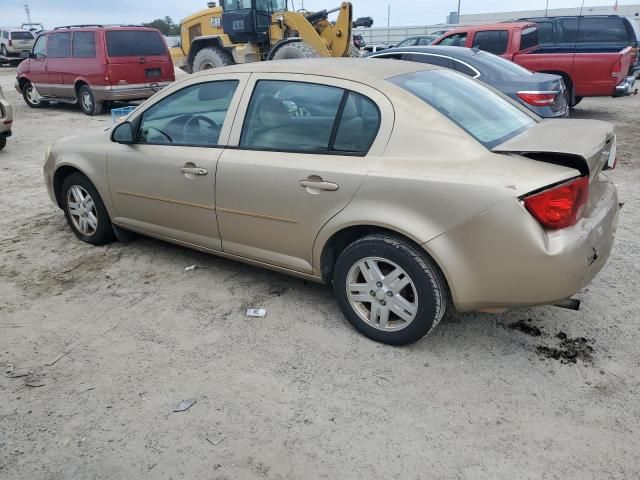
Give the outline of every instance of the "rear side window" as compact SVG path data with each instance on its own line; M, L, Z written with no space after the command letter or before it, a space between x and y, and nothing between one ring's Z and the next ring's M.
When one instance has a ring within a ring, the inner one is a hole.
M476 71L467 65L459 61L453 60L453 65L455 70L471 77L479 77L479 72Z
M107 53L111 57L144 56L157 56L166 54L166 45L159 33L153 31L131 30L115 30L106 32Z
M96 58L96 51L95 32L75 32L73 35L73 57L78 58Z
M499 31L482 31L476 33L473 42L473 47L485 51L499 55L504 54L507 49L509 36L507 31L501 30Z
M437 55L419 54L409 54L405 60L430 64L447 68L453 68L452 61L450 58L442 56Z
M538 39L540 44L550 44L554 42L553 28L553 24L550 22L537 22L538 26Z
M533 47L537 46L539 43L539 32L538 27L529 27L522 30L521 35L521 40L520 49L523 50Z
M460 46L464 47L466 43L467 35L465 31L464 33L460 33L451 35L446 37L438 43L438 45L445 46Z
M15 32L11 32L11 38L14 40L32 40L34 39L33 35L29 32L17 31L13 31Z
M57 33L48 35L48 45L47 56L50 58L67 58L71 57L71 39L72 35L69 31L68 33Z
M247 113L240 143L241 148L309 153L333 152L365 154L369 149L378 131L380 120L378 109L369 99L358 94L335 87L299 82L277 81L259 81L254 90Z
M586 43L591 42L622 42L629 41L629 45L633 41L624 23L623 19L619 18L604 18L584 17L580 19L578 35L578 42Z

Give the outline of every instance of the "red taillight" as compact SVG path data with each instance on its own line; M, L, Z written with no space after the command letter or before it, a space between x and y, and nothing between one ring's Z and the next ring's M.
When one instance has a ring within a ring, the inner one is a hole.
M3 124L7 126L13 125L12 124L12 120L5 120L7 121L3 121Z
M522 91L517 93L518 97L528 104L534 106L549 106L554 104L556 96L559 92L551 91L540 92L538 91Z
M618 60L614 66L612 70L611 75L612 77L616 77L620 76L622 69L622 61L620 60Z
M574 225L582 214L583 209L587 202L589 190L589 176L584 176L566 183L524 198L524 204L527 209L538 221L544 227L550 229L561 229Z

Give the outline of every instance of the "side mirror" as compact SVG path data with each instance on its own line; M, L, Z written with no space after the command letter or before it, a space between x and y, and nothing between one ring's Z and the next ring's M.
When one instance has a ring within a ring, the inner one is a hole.
M130 122L125 122L120 124L113 130L112 135L112 141L123 144L130 144L134 143L133 132L132 126Z

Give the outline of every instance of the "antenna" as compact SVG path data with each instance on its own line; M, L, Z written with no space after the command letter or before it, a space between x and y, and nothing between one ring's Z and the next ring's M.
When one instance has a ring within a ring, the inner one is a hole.
M29 23L31 23L30 8L28 4L24 4L24 8L27 16L28 22Z

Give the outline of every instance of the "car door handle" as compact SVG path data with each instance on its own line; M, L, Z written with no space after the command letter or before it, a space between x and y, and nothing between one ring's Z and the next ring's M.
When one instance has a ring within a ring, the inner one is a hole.
M190 167L184 166L180 168L180 171L185 174L198 175L203 176L208 174L208 172L206 169L198 167Z
M340 187L336 183L314 180L303 180L299 182L301 187L306 188L317 190L332 191L336 191Z

